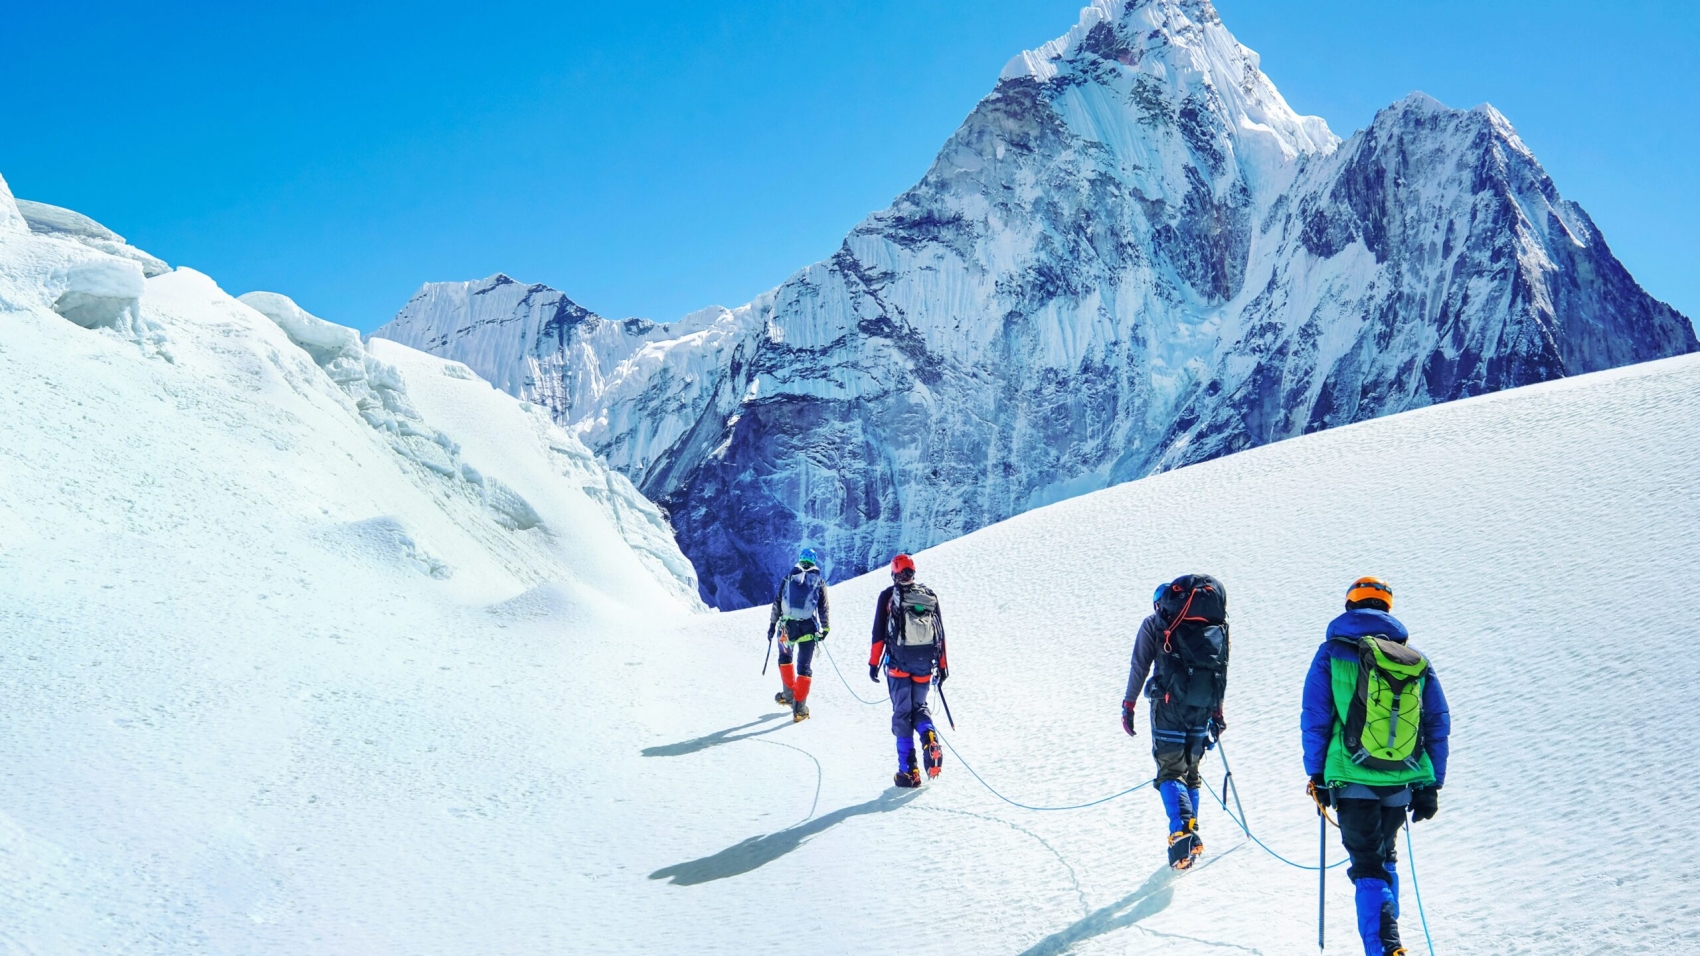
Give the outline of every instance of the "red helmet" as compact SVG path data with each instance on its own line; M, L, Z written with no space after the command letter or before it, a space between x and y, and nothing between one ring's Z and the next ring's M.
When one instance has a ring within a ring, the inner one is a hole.
M905 571L913 572L915 569L915 564L912 558L907 554L899 554L891 562L891 572L894 577Z

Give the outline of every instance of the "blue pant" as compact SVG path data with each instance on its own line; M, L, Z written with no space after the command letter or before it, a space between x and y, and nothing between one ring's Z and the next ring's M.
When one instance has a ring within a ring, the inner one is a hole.
M791 664L795 659L797 675L812 677L812 659L817 642L812 637L809 641L781 643L779 654L779 665Z
M932 683L916 681L909 677L897 677L887 674L889 696L892 707L892 731L896 739L899 772L905 773L915 768L916 764L914 760L915 734L933 730L934 725L926 702Z
M1410 798L1407 791L1398 791L1386 796L1372 793L1373 799L1343 798L1335 800L1343 844L1352 858L1347 877L1354 882L1357 921L1366 956L1380 956L1398 946L1399 884L1397 869L1397 838L1405 820L1405 803Z

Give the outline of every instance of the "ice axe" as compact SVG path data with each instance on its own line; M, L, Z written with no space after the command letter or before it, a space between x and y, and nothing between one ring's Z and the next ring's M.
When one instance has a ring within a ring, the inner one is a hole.
M764 662L762 670L762 676L766 676L765 675L769 660L771 658L773 638L774 636L771 630L768 636L768 642L767 651L764 655Z
M937 685L940 701L943 706L952 730L956 730L947 700L944 694L943 687L944 679L941 677Z

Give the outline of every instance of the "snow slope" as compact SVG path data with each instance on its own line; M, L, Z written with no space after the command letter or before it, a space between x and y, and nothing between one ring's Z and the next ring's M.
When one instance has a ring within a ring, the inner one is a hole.
M1532 386L1320 433L1124 485L1028 513L919 555L922 577L942 594L952 641L953 743L993 785L1024 803L1070 804L1116 792L1149 777L1148 737L1128 741L1116 722L1133 632L1154 583L1190 569L1219 574L1230 590L1235 642L1226 743L1254 830L1277 850L1301 862L1315 857L1315 816L1303 796L1296 714L1305 668L1350 579L1367 572L1387 577L1399 593L1397 611L1444 678L1454 714L1453 760L1439 819L1416 829L1417 868L1440 954L1668 953L1700 946L1699 824L1678 806L1700 788L1700 759L1677 743L1700 731L1686 676L1700 666L1700 598L1685 586L1700 570L1700 358L1686 357ZM749 898L801 883L824 890L798 905L812 931L797 937L808 952L865 952L894 937L923 953L1314 953L1316 879L1245 845L1215 806L1203 818L1213 865L1171 885L1161 875L1162 810L1149 790L1089 811L1038 814L999 803L948 758L945 778L901 810L783 831L760 819L716 831L726 807L690 808L689 833L644 850L644 859L699 875L729 870L740 840L767 833L747 857L806 841L751 875L674 888L677 905L765 920ZM819 813L866 806L892 769L882 709L850 701L828 664L813 721L760 739L805 747L824 767ZM814 769L768 747L744 743L678 758L680 780L753 761L770 765L772 799L809 800ZM858 694L872 697L861 658L877 574L835 588L835 651ZM654 740L685 740L749 721L768 683L735 671L725 691L751 703L714 702ZM760 612L738 612L704 622L753 667ZM1329 950L1353 953L1348 884L1330 875ZM921 894L912 907L893 906L889 889L904 879ZM1425 951L1407 887L1406 941ZM1206 778L1219 788L1223 764L1212 755Z
M573 735L502 673L570 667L573 641L586 630L631 629L636 607L665 617L700 610L694 575L657 510L538 409L494 390L463 366L384 342L367 351L356 333L307 315L282 295L228 296L208 277L184 268L147 279L137 262L58 234L34 234L0 180L0 700L0 953L231 952L382 951L400 875L430 853L403 836L409 821L470 821L559 784L520 765L469 778L461 772L487 758L493 737L524 749ZM508 625L548 615L548 633L512 640Z
M916 794L892 790L888 721L862 663L877 574L840 585L811 721L793 727L770 704L777 679L759 676L764 614L692 614L640 502L575 455L572 443L456 365L379 343L356 360L356 341L268 296L237 303L186 269L152 279L112 324L85 330L50 311L66 264L99 252L23 231L0 200L0 701L0 953L532 953L1115 953L1312 952L1315 879L1244 846L1220 811L1204 814L1210 865L1173 883L1163 873L1161 810L1149 790L1083 812L1033 813L998 803L950 758L943 779ZM1700 785L1700 761L1682 743L1700 728L1682 676L1700 667L1691 581L1700 570L1700 359L1682 358L1524 388L1328 431L1101 491L1017 517L919 555L922 577L942 593L952 639L954 744L995 785L1027 803L1077 803L1148 778L1147 740L1123 737L1116 718L1132 634L1156 580L1206 568L1229 585L1237 640L1227 742L1253 826L1270 846L1304 860L1316 838L1298 764L1297 693L1312 650L1348 579L1369 571L1393 580L1401 614L1444 675L1455 713L1454 760L1439 819L1418 829L1417 863L1439 953L1668 953L1700 944L1698 825L1682 804ZM1330 947L1350 952L1348 894L1332 876Z
M507 279L427 284L378 335L465 362L501 387L543 404L667 511L713 605L730 609L757 602L801 542L823 549L834 581L879 565L894 549L926 547L1070 495L1306 433L1486 392L1698 350L1691 322L1638 287L1581 206L1565 198L1507 120L1490 106L1453 110L1418 92L1390 106L1343 144L1319 118L1298 116L1206 0L1094 0L1068 35L1015 58L913 187L856 226L837 252L741 308L705 310L671 325L601 319L554 290Z

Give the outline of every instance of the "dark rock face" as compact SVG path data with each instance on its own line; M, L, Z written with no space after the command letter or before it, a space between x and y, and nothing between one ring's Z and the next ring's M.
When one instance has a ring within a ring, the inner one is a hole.
M1697 349L1691 324L1635 285L1580 207L1565 201L1505 120L1490 108L1459 112L1414 94L1343 145L1320 120L1295 115L1203 0L1124 0L1109 14L1094 6L1069 37L1013 61L916 186L856 227L836 254L739 310L708 310L671 325L600 320L546 289L494 309L458 287L428 288L382 334L465 361L491 380L544 404L667 510L709 602L724 609L766 602L800 546L820 548L835 581L1063 497L1312 431L1485 392Z

